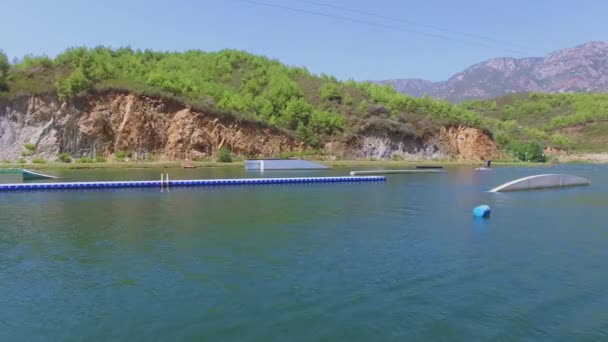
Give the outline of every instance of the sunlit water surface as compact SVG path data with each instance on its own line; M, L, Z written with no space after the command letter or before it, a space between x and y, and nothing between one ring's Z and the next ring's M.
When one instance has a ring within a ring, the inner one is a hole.
M564 339L608 339L608 166L573 165L550 168L499 168L485 173L467 168L450 168L443 174L391 175L386 183L356 184L322 184L172 189L144 189L22 192L0 193L0 340L128 340L132 341L177 340L379 340ZM170 173L172 179L260 177L238 168L183 170L133 170L55 171L64 181L91 180L158 179L162 171ZM516 178L547 172L574 174L592 179L591 187L499 194L492 194L485 191ZM264 177L346 175L347 168L328 171L266 172ZM489 220L473 220L471 210L478 204L489 204L494 212ZM20 181L14 176L2 174L2 182Z

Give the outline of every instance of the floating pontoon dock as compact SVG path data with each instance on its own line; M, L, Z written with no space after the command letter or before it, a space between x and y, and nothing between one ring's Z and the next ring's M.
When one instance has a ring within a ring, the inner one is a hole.
M281 170L303 170L328 169L327 166L312 162L304 160L276 159L268 159L264 160L245 160L245 169L249 171Z
M26 183L0 184L0 191L58 190L100 189L133 188L174 187L207 187L230 186L257 185L301 184L324 183L355 183L382 182L386 181L386 177L378 176L367 176L365 177L311 177L289 178L266 178L244 179L217 179L195 180L147 181L121 181L99 182L75 182L53 183Z
M391 174L410 174L433 173L442 173L442 170L432 169L409 169L405 170L373 170L351 171L350 174L352 176L372 175Z
M416 169L441 169L445 168L443 166L429 165L418 165L417 164Z
M561 174L544 174L540 175L531 176L519 179L509 182L489 191L492 192L516 191L551 188L579 186L585 186L590 184L589 180L578 176Z

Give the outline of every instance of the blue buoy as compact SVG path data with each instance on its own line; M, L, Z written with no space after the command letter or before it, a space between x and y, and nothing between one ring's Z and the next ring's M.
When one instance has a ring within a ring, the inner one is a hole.
M486 218L490 216L491 212L491 208L487 205L481 205L473 209L473 216L475 217L482 218Z

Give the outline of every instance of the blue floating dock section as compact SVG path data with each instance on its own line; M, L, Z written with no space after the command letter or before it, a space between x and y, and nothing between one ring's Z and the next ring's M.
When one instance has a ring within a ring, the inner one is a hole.
M9 191L53 190L107 189L130 188L177 187L208 187L231 186L258 185L302 184L327 183L355 183L382 182L386 181L386 177L378 176L350 177L311 177L289 178L265 178L243 179L217 179L195 180L148 181L119 181L97 182L76 182L54 183L26 183L0 184L0 191L4 192Z

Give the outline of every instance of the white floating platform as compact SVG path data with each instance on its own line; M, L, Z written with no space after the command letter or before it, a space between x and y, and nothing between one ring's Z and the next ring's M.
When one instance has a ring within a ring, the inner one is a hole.
M217 179L195 180L148 181L122 181L100 182L76 182L54 183L28 183L0 184L0 192L9 191L53 190L105 189L116 188L137 188L170 187L207 187L230 186L257 185L298 184L329 183L347 183L382 182L386 181L386 177L378 176L368 176L366 177L310 177L288 178L266 178L244 179Z
M496 192L517 191L538 189L555 188L579 186L583 186L590 185L591 182L587 179L578 176L559 174L543 174L539 175L531 176L519 179L509 182L489 191L492 192Z
M350 174L351 176L368 175L394 174L409 174L432 173L441 173L445 171L434 169L408 169L406 170L373 170L351 171Z
M309 170L328 169L327 166L305 160L277 159L267 159L263 160L245 160L245 169L249 171L283 170Z

